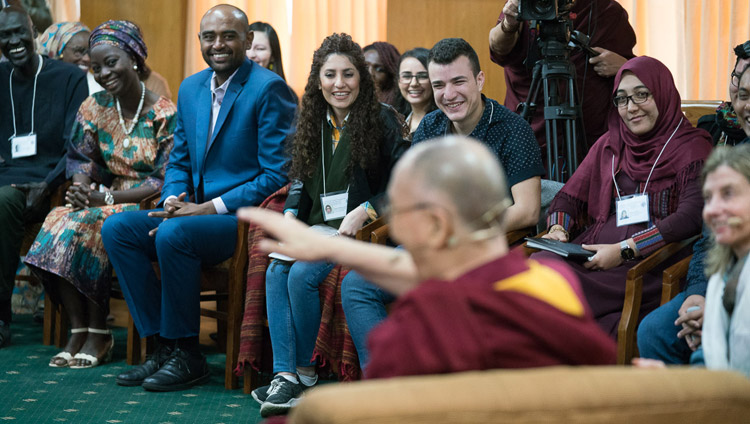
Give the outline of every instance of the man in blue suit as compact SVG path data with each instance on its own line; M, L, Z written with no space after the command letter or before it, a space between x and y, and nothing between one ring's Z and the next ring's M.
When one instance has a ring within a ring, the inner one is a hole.
M199 38L203 57L210 68L189 77L181 84L178 100L178 120L161 199L162 209L116 214L106 221L102 230L104 244L116 272L131 314L141 336L155 336L156 350L145 363L118 376L116 383L127 386L142 385L146 390L163 391L183 390L207 381L209 376L205 357L200 353L198 338L200 326L199 299L201 266L220 263L232 256L236 240L237 226L236 210L241 206L257 205L286 183L283 148L293 120L296 106L289 89L280 77L246 59L245 54L252 44L253 32L248 30L248 19L242 11L230 5L219 5L209 10L201 20ZM161 283L150 264L158 259Z

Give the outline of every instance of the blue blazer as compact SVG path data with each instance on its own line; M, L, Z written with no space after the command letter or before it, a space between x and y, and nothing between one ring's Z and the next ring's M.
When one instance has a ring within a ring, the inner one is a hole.
M220 197L231 214L242 206L257 205L287 182L284 166L284 142L291 130L296 108L288 86L278 75L246 59L229 83L212 135L208 134L211 119L212 97L210 86L213 71L209 68L185 79L179 88L174 145L166 170L165 181L162 191L161 204L167 197L185 192L200 203Z

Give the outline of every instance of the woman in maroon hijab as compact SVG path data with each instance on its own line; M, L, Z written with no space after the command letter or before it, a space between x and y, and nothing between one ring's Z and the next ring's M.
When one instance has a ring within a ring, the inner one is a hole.
M638 57L628 61L615 76L613 100L615 106L608 115L608 130L594 145L580 166L554 199L549 209L547 238L577 243L596 253L582 264L570 263L580 278L587 299L601 327L614 336L619 322L625 290L625 274L636 262L667 243L684 239L700 233L702 201L699 178L702 165L711 150L709 134L692 126L682 112L680 98L671 74L664 64L650 57ZM658 306L663 266L644 277L641 317Z

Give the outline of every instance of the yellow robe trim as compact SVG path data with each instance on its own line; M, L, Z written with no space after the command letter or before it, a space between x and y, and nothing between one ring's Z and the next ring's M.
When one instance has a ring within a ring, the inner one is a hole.
M506 290L519 292L542 301L569 315L580 317L584 315L584 307L579 298L564 277L553 269L542 265L533 260L527 260L529 270L500 281L494 283L494 288L499 291Z

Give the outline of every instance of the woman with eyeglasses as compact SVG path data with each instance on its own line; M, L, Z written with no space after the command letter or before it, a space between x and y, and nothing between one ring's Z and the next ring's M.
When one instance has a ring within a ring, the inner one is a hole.
M593 253L582 264L569 262L581 280L584 293L600 326L614 337L620 320L627 271L643 258L668 243L685 239L700 233L702 200L700 188L700 174L702 165L711 150L709 133L692 126L682 112L680 98L669 70L658 60L644 56L629 60L616 75L613 102L615 106L608 116L608 131L597 141L579 167L552 202L547 220L548 232L544 238L579 244ZM662 271L668 263L644 277L641 317L659 305ZM534 255L552 255L544 251Z
M54 59L58 59L78 66L81 70L87 74L87 82L90 95L103 89L95 80L92 73L89 72L90 64L90 60L88 44L90 33L90 29L80 22L61 22L50 26L38 37L37 41L40 47L39 53Z
M405 105L396 109L404 109L409 111L406 118L406 123L409 127L409 133L413 134L426 114L436 109L433 93L428 74L427 67L429 53L428 49L417 47L406 52L400 57L398 80L402 101Z

